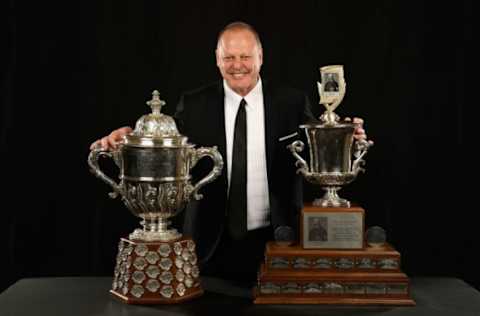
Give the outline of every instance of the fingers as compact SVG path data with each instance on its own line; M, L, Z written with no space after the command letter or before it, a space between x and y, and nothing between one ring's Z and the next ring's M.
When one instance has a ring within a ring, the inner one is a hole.
M126 126L113 131L108 135L98 140L97 140L90 145L90 150L93 150L99 147L100 147L104 150L113 150L117 149L118 145L126 134L127 134L133 131L130 127Z
M364 121L363 119L355 117L354 119L353 117L353 123L354 123L358 124L363 125Z
M94 150L100 143L100 140L97 140L90 145L90 150Z

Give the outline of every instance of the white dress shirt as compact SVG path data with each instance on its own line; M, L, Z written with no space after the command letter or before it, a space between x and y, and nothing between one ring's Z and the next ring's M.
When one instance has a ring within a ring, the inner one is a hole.
M225 80L223 82L225 94L225 98L224 102L227 163L228 177L228 185L230 185L232 162L233 141L236 115L242 98L246 100L247 138L247 229L252 230L270 225L269 218L269 201L266 158L265 126L264 113L264 103L262 85L260 78L255 87L244 97L240 96L229 87Z

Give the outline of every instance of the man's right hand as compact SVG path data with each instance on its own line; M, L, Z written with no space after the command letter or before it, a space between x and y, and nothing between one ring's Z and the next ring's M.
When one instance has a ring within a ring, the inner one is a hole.
M103 137L103 138L97 140L91 144L90 149L91 150L95 149L99 147L103 149L104 150L112 150L117 149L118 144L123 138L123 136L127 135L127 134L132 132L132 128L126 126L121 128L120 128L113 131L108 135Z

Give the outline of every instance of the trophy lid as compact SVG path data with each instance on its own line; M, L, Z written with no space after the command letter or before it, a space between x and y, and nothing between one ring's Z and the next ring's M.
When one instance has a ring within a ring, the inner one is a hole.
M178 130L175 121L171 116L161 113L161 107L167 103L159 98L160 94L156 89L152 94L152 99L146 102L152 109L152 113L144 115L139 119L137 120L134 131L128 135L125 136L125 144L128 145L150 146L163 145L177 146L179 145L187 145L187 137L181 135Z

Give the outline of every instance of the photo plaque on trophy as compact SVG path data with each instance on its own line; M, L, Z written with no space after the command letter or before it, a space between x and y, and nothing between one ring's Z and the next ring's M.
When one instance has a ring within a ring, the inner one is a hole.
M372 143L366 140L356 140L353 135L357 124L349 120L342 120L334 111L344 98L346 87L342 65L333 65L320 68L322 84L318 84L320 99L326 110L317 122L302 125L308 142L309 164L300 154L306 145L298 139L287 147L296 159L297 172L309 182L322 188L325 194L309 203L305 203L300 215L299 243L286 247L276 242L267 243L265 253L265 262L261 265L258 276L258 284L254 290L255 304L327 304L350 305L416 305L410 295L409 278L400 270L400 254L385 241L385 232L378 226L365 231L365 212L363 208L339 196L338 191L344 186L355 180L365 163L363 159Z
M170 219L178 214L191 198L202 199L199 189L219 176L223 166L223 159L216 147L207 147L195 148L193 144L188 143L187 137L180 134L173 119L169 116L161 113L161 107L166 103L160 99L158 91L154 91L152 100L146 102L152 109L152 113L142 116L137 122L133 132L125 136L118 149L113 152L97 148L90 152L88 160L92 173L111 186L114 190L109 196L115 199L119 194L125 205L133 214L141 219L141 228L136 229L126 238L120 238L111 292L114 296L129 304L166 304L179 303L201 295L203 291L200 283L197 259L194 240L187 236L183 236L175 229L169 227ZM195 184L191 183L190 169L204 156L213 159L213 167L209 174ZM98 159L103 156L113 159L120 170L120 183L115 182L101 171Z

